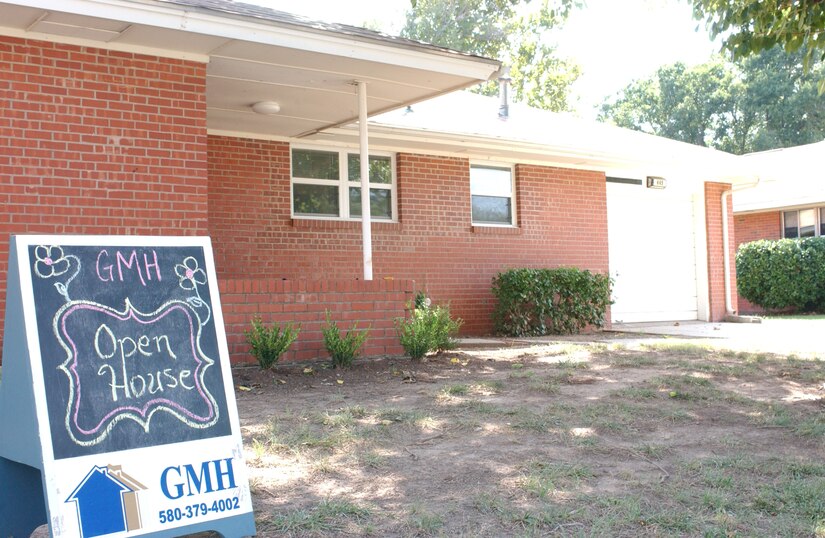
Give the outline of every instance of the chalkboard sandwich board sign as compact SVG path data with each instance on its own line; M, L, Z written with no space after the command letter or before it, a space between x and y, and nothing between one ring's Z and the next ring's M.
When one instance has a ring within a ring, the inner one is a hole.
M10 247L0 404L0 536L26 536L36 527L48 521L52 537L137 536L176 536L212 529L226 536L248 536L255 531L211 246L209 238L173 237L57 236L14 236Z

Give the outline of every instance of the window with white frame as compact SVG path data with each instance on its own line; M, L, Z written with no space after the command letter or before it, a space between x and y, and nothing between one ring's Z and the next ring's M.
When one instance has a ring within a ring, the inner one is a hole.
M292 171L292 214L297 217L355 219L360 220L361 216L360 155L349 150L319 149L293 147L291 151ZM394 159L392 155L380 155L370 154L369 159L369 180L371 219L394 221L396 213Z
M470 185L472 204L472 224L477 225L496 225L513 226L515 222L513 173L512 166L486 165L471 164L470 171Z
M783 238L799 238L821 236L825 236L825 207L820 207L786 211L782 212L783 222Z

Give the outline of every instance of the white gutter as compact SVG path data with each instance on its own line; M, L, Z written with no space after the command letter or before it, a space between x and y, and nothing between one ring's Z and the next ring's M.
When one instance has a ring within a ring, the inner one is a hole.
M755 181L749 184L741 185L737 188L726 189L721 195L722 213L723 254L724 279L725 287L725 311L726 317L735 316L736 312L733 307L732 302L731 267L731 262L729 250L730 246L728 218L728 201L731 195L735 191L740 191L753 188L759 185L761 177L757 176Z
M359 121L360 174L361 192L362 234L363 268L363 277L365 281L373 281L371 226L371 209L369 185L369 154L367 108L367 92L366 83L362 81L357 81Z

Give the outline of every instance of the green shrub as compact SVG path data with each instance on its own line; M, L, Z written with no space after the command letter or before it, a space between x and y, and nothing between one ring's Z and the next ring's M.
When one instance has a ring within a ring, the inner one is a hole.
M430 349L430 342L427 334L426 321L422 313L425 311L412 308L410 318L397 318L395 321L396 330L400 343L407 354L413 359L417 360L423 358Z
M409 356L414 359L421 359L430 351L442 351L454 347L453 336L458 333L463 322L460 318L453 319L450 314L449 307L440 305L432 306L429 299L419 293L413 303L408 305L409 317L396 319L395 324L401 345Z
M510 336L533 336L551 334L571 334L579 332L587 325L604 326L607 307L611 304L610 293L612 281L608 276L574 268L540 269L521 268L504 271L493 278L492 291L497 299L493 314L494 328L497 333Z
M800 239L762 240L744 244L740 246L736 256L737 286L739 294L750 302L767 309L778 309L793 308L804 311L825 310L825 237L812 237Z
M264 326L260 317L255 317L252 321L252 329L245 331L246 340L250 347L250 352L256 359L262 369L268 369L275 365L282 355L297 338L301 327L288 324L282 328L278 323L274 323L269 327Z
M350 330L343 335L335 322L330 321L329 314L327 311L326 318L326 324L322 329L325 347L330 355L333 367L350 367L366 341L370 328L359 331L355 322Z
M435 305L437 306L428 309L432 319L431 326L431 350L437 352L449 350L456 347L456 342L453 337L457 334L463 322L460 318L452 319L448 306Z

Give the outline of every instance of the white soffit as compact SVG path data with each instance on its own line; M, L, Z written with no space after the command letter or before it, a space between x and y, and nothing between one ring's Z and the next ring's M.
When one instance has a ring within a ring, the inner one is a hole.
M307 21L296 16L224 0L17 0L0 3L0 34L12 36L199 61L207 64L207 123L209 131L241 133L253 137L299 137L358 120L355 80L367 82L368 115L384 112L488 80L501 68L497 61L457 53L356 28ZM282 111L270 117L252 113L250 106L259 101L277 101Z

